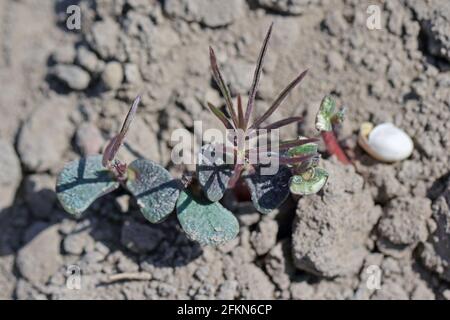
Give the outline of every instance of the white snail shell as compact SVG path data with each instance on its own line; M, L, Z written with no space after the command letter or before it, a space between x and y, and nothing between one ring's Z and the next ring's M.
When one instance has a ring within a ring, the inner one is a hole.
M375 129L371 123L362 123L358 141L361 147L374 158L380 161L387 162L394 162L406 159L410 156L413 150L413 141L404 131L398 128L391 123L386 123L380 124L375 127Z

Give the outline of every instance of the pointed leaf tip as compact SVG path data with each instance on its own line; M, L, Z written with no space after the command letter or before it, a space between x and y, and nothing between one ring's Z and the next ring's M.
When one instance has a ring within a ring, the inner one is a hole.
M208 102L207 101L207 105L211 112L222 122L226 129L233 129L233 126L225 115L219 108L215 107L212 103Z
M237 116L232 103L230 91L221 73L217 63L217 59L213 49L210 45L210 61L213 77L226 102L226 106L232 120L234 127L238 127L238 121Z
M107 146L104 151L103 156L102 162L103 166L107 167L110 162L114 159L122 144L127 134L131 124L137 111L141 98L139 94L135 99L126 116L126 117L118 134L112 138Z
M258 119L252 124L251 128L256 129L275 112L288 95L291 91L293 89L303 80L306 75L308 71L308 69L306 69L289 84L279 95L266 112Z
M285 126L289 125L293 123L297 123L303 121L303 117L290 117L274 122L262 128L268 130L278 129Z
M247 128L249 123L250 119L254 106L256 95L264 60L267 50L269 41L272 33L273 22L272 22L267 32L260 51L257 61L253 78L252 86L251 87L245 114L245 128Z

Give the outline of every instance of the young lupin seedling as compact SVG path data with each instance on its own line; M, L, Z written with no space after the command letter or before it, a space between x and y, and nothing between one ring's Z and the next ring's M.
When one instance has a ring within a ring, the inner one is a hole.
M333 130L333 125L341 124L344 119L345 113L345 109L337 110L335 102L330 96L326 96L322 101L319 111L316 117L316 127L321 133L323 140L330 155L335 155L340 162L347 165L351 163L347 156L340 146L336 137Z
M144 217L152 223L162 222L176 208L179 221L182 227L190 238L204 245L219 245L236 237L239 230L238 222L232 213L217 203L196 196L194 191L182 182L185 179L174 179L166 169L150 160L138 159L129 164L121 162L116 156L125 138L131 123L136 113L140 99L138 96L130 109L119 133L111 139L104 151L103 155L93 155L73 161L67 164L57 178L56 191L59 201L66 211L76 216L80 216L96 199L115 190L121 186L127 190L135 197Z
M290 193L305 195L318 192L326 182L329 173L317 166L320 156L317 151L317 139L300 137L293 140L280 142L278 152L267 151L266 147L274 142L269 140L267 145L250 148L237 142L236 137L239 130L245 136L260 135L261 128L270 131L301 121L301 117L291 117L267 125L263 124L281 104L291 90L299 84L306 74L305 70L282 91L268 110L250 125L250 121L255 102L256 93L264 59L272 29L271 25L263 43L258 59L248 102L245 112L239 95L237 99L237 113L234 108L229 90L219 70L213 49L209 48L212 73L225 99L229 117L212 104L208 104L210 109L232 134L229 136L232 144L207 144L202 147L196 172L196 179L185 178L193 175L188 172L179 179L173 178L166 169L150 160L138 159L128 164L122 162L116 157L138 108L140 97L136 98L126 117L119 133L111 139L102 155L89 156L68 163L58 177L56 187L57 196L64 209L75 216L79 216L98 198L117 189L121 186L130 192L136 199L143 216L152 223L162 222L175 208L181 226L189 238L203 245L220 245L236 237L239 231L239 225L235 216L218 202L222 197L226 189L233 188L238 180L242 178L250 191L253 204L259 212L266 214L281 205ZM259 156L277 157L280 167L273 175L261 174L264 164L250 161L255 153ZM320 130L326 130L325 126L332 120L319 114L315 126ZM212 155L218 150L233 158L232 165ZM319 112L323 112L323 103Z
M210 160L197 166L197 175L207 197L212 201L218 201L223 195L227 187L233 187L242 175L250 191L252 201L256 209L263 214L267 214L284 202L290 192L295 194L306 195L318 192L327 181L328 173L324 170L316 167L320 157L317 151L317 139L300 137L294 140L278 142L278 154L274 154L259 146L246 149L246 144L239 144L235 143L231 149L220 145L214 147L224 149L226 153L231 153L235 159L244 158L232 167L225 165L216 166L213 170L204 168L203 164L210 165ZM302 121L302 117L291 117L268 124L262 125L277 109L289 94L302 80L307 75L307 70L300 73L279 95L264 114L249 124L254 108L257 89L265 56L272 31L273 23L269 29L264 40L257 62L253 80L246 109L244 114L240 94L237 98L237 114L234 108L229 90L217 64L217 60L214 50L210 47L210 59L213 76L224 98L229 117L209 102L208 105L212 112L224 125L228 131L241 131L245 137L258 136L258 132L262 129L270 131L295 123ZM262 164L252 164L249 158L256 153L259 156L266 157L270 155L278 157L280 168L275 175L260 175ZM205 148L213 148L212 145ZM269 141L269 145L273 142Z
M113 191L121 185L129 191L135 198L144 216L152 223L160 222L173 211L179 194L178 182L174 180L166 169L150 160L138 159L128 164L121 162L116 156L125 138L136 112L141 97L137 97L128 113L119 133L111 139L104 151L103 155L95 155L73 161L66 165L57 180L56 190L58 199L66 211L74 215L78 216L88 208L92 202L101 196Z

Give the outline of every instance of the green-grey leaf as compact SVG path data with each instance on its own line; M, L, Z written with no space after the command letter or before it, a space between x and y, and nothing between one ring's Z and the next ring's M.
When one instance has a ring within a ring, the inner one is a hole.
M209 245L218 246L235 238L239 231L239 223L235 216L218 202L211 202L206 199L200 199L191 195L190 193L182 191L177 203L177 214L179 222L189 238L203 245Z
M255 173L244 177L251 194L252 201L255 207L260 213L267 214L281 205L285 201L289 194L289 180L291 176L291 171L285 166L280 166L278 172L274 175L261 175L261 168L257 168Z
M346 108L342 108L341 110L337 111L334 117L333 121L337 123L342 123L344 121L346 110Z
M326 183L329 175L327 171L323 169L319 168L311 168L312 172L311 177L307 178L301 175L296 175L292 177L290 181L289 186L291 193L299 195L307 195L314 194L321 190Z
M301 173L307 171L309 168L317 166L320 156L318 153L318 145L315 143L309 143L304 145L299 146L289 149L288 154L289 156L293 157L305 155L315 155L312 157L304 161L299 164L294 166L294 173Z
M197 176L200 184L207 198L211 201L215 202L220 200L227 188L228 184L233 172L233 166L225 164L223 157L214 158L214 147L210 144L208 144L203 146L199 155L199 162L197 166Z
M329 96L325 96L321 103L319 110L316 117L316 129L320 131L332 131L332 123L339 123L343 121L344 115L344 110L336 110L336 105L334 100Z
M146 219L153 223L161 222L165 218L174 210L179 193L180 187L177 181L171 177L170 173L163 167L149 160L142 159L138 159L129 164L129 177L126 184L127 189L133 194L136 199L142 213Z
M83 212L98 198L118 188L119 184L112 175L102 164L102 155L95 155L73 161L67 164L63 169L57 178L56 187L57 197L65 210L70 213L78 216Z
M315 143L308 143L303 145L302 145L289 149L288 154L290 156L298 156L310 154L314 154L318 152L318 145Z

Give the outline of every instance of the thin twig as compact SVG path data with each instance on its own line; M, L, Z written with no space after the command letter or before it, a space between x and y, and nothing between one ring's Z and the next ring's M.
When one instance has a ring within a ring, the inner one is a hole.
M109 276L106 282L111 283L121 281L148 281L152 279L152 277L150 273L146 272L137 272L133 273L131 272L127 272L125 273L120 273L112 275Z

